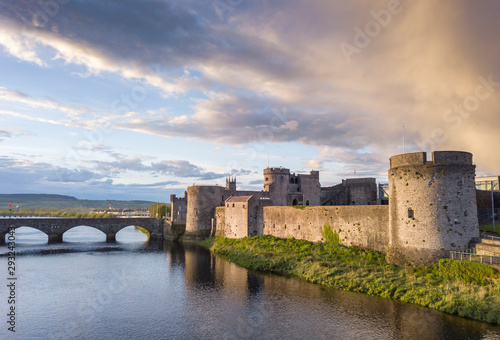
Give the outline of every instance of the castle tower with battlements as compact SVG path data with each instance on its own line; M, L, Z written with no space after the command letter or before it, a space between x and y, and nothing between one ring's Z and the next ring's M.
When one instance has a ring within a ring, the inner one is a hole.
M182 216L186 210L184 239L200 239L213 235L228 237L239 237L259 235L271 235L279 237L295 237L315 242L324 240L324 231L328 226L338 237L339 243L348 246L360 246L385 253L389 263L418 265L434 263L441 258L447 257L451 251L466 251L472 239L479 236L475 180L475 169L471 153L456 151L434 151L429 161L425 152L397 155L390 158L389 181L389 205L376 205L376 181L371 178L346 179L336 186L321 188L319 181L319 171L312 171L308 174L295 174L284 168L264 168L264 191L237 191L235 178L226 178L226 186L190 186L184 198L171 197L173 216ZM172 225L182 221L172 219ZM296 210L293 205L304 205Z
M389 227L388 234L389 240L388 261L395 263L406 263L417 264L433 263L439 258L445 257L449 251L462 251L467 250L471 238L479 236L475 183L475 166L472 162L472 154L467 152L451 151L434 151L432 155L432 160L427 160L426 153L422 152L398 155L390 158L389 183Z
M236 181L236 177L227 177L226 180L226 190L233 191L234 193L237 189Z
M306 206L313 205L320 205L321 189L318 171L312 171L308 174L292 174L289 169L283 168L268 168L264 169L264 191L269 192L269 196L275 206L306 205Z

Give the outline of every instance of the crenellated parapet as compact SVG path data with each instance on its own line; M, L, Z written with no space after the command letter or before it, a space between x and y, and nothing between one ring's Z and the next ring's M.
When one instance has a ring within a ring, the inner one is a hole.
M420 152L397 155L390 158L389 181L389 206L375 206L377 187L375 178L354 178L343 180L342 184L321 189L318 171L312 171L308 174L296 174L285 168L264 168L264 191L236 191L236 180L231 178L226 180L226 186L193 186L188 188L187 199L186 238L200 239L211 235L230 237L241 237L265 234L280 237L294 237L314 241L322 240L328 227L341 244L362 246L387 253L387 261L397 264L430 264L448 255L450 251L466 251L471 240L479 235L475 182L475 168L471 153L458 151L436 151L428 161L426 152Z
M187 215L187 204L188 200L187 195L187 191L184 192L184 197L178 197L174 194L170 195L171 212L170 213L170 222L177 224L185 224Z
M475 167L472 162L472 154L467 152L451 151L441 151L432 153L432 160L427 161L426 154L421 152L394 156L390 159L391 166L389 173L389 211L390 215L389 230L389 239L390 251L388 255L389 260L395 263L406 263L419 264L435 262L439 258L445 257L449 251L462 251L467 249L471 239L479 235L478 228L476 194L474 181L475 173Z

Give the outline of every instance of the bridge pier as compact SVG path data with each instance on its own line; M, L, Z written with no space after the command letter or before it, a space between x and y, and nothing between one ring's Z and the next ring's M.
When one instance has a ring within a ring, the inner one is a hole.
M62 243L63 241L63 235L61 234L49 234L48 237L48 243L51 244L58 243Z
M108 243L112 243L116 242L116 233L109 233L107 234L106 235L106 242Z

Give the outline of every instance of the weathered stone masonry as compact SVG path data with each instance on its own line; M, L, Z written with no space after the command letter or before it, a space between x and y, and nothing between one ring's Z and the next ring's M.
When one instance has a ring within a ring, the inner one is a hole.
M479 235L476 195L474 180L475 170L470 153L454 151L432 152L432 160L428 160L425 152L405 154L391 157L389 175L389 205L353 205L358 203L371 204L376 200L372 193L377 189L373 179L358 179L343 181L342 185L326 188L320 188L317 172L313 172L305 177L291 175L287 169L265 169L264 192L243 192L220 187L188 187L187 227L186 233L202 238L212 234L233 238L258 235L270 235L278 237L292 237L313 241L322 241L324 227L329 226L339 237L340 243L347 246L355 245L387 253L389 262L417 264L432 263L445 256L449 251L466 250L471 240ZM283 205L321 201L328 205L293 207ZM341 206L331 206L333 201L345 204Z
M5 237L9 227L17 228L22 227L31 227L39 230L47 234L49 243L58 243L63 242L63 234L72 228L79 226L89 226L97 229L105 233L107 242L115 242L116 234L122 229L129 226L139 226L145 229L149 232L151 238L164 238L164 229L163 220L154 218L13 218L11 219L0 219L0 245L5 241Z
M388 245L387 240L388 210L389 206L322 206L297 208L293 207L285 207L267 206L262 208L262 218L263 216L262 230L259 234L285 238L290 237L307 240L315 242L323 240L324 225L330 226L333 232L337 233L342 244L350 246L354 245L381 251L385 251ZM224 207L219 207L217 213L216 236L235 238L234 231L228 228L227 216L224 212Z
M475 183L475 167L472 163L472 154L464 152L432 152L432 160L427 161L425 152L400 155L391 158L391 168L389 172L389 202L390 212L389 235L389 259L394 262L433 261L433 259L445 256L447 251L467 250L471 238L479 236Z

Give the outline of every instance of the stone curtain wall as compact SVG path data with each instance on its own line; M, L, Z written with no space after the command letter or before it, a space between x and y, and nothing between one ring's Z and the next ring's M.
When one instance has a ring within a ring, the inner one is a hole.
M389 215L388 206L325 206L307 207L303 209L291 207L273 207L263 207L264 230L262 234L285 238L290 237L316 242L322 240L324 225L329 225L333 231L339 235L340 243L347 246L355 245L383 252L387 251L388 241L388 231Z
M226 228L225 217L225 207L221 206L223 207L216 207L215 212L215 218L216 220L215 229L214 233L216 237L222 237L235 238L231 234L235 235L231 231Z
M388 234L387 230L389 213L388 206L327 206L307 207L303 209L291 207L282 207L271 206L267 207L257 207L263 211L263 231L258 233L282 238L291 237L317 242L322 240L324 225L329 225L333 231L339 235L340 243L347 246L354 245L363 247L383 252L387 251L388 241ZM223 207L218 207L215 212L216 222L216 236L222 237L235 238L235 231L225 224L225 211Z

